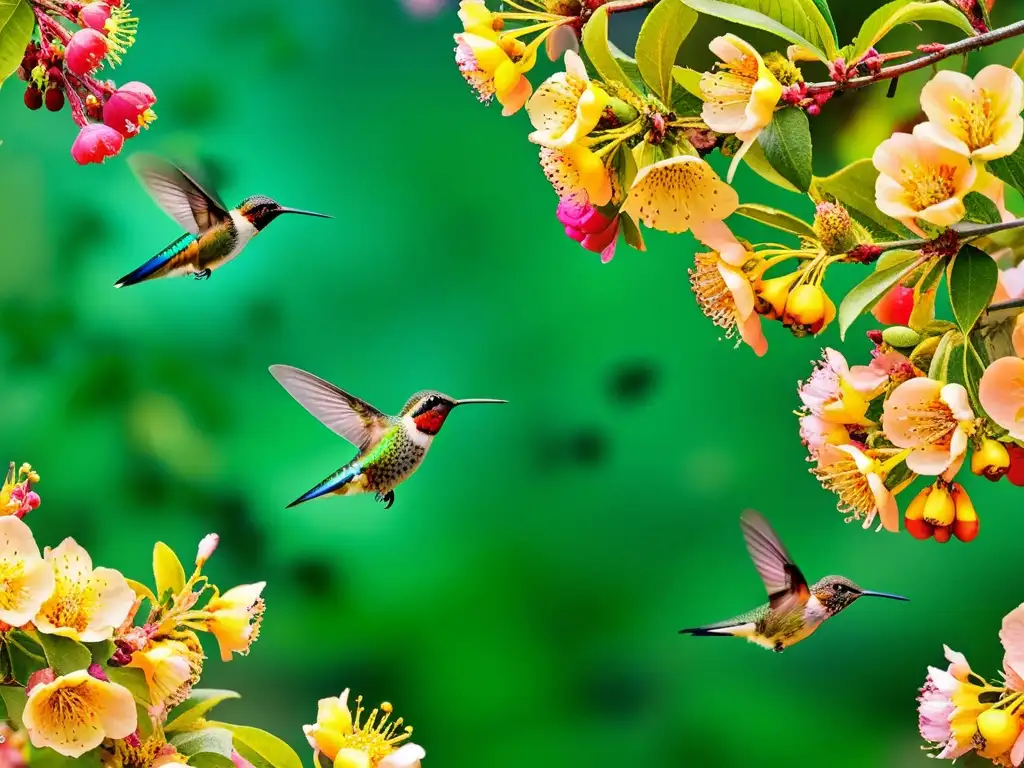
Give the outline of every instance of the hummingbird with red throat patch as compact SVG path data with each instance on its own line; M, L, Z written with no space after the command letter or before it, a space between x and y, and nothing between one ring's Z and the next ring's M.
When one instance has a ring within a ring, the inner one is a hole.
M389 508L394 503L394 488L409 478L419 467L450 413L456 407L468 404L507 403L496 399L455 399L436 391L422 391L412 396L397 416L386 415L368 403L305 371L286 365L270 366L270 373L300 405L327 427L360 449L357 456L290 504L289 508L326 495L346 496L371 492Z
M333 218L325 214L285 207L268 197L260 195L248 197L234 209L228 209L216 194L204 188L191 176L179 168L155 156L136 154L129 159L129 163L141 183L161 209L182 226L187 232L142 265L116 282L114 287L119 288L158 278L192 274L198 280L208 279L215 270L237 257L252 239L278 217L286 213L323 218Z
M766 519L755 510L746 510L741 516L740 523L749 554L768 592L769 603L724 621L699 627L680 630L680 633L698 636L727 636L740 637L779 653L810 636L826 620L836 615L862 597L875 597L906 601L905 597L863 589L843 576L828 576L810 586Z

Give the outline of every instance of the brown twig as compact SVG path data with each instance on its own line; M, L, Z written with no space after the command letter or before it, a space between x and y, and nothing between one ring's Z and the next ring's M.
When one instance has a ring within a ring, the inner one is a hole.
M948 57L978 49L1024 33L1024 21L1019 21L1009 25L946 45L940 49L919 58L897 65L886 67L874 74L852 78L843 82L832 81L808 84L807 94L859 89L880 81L897 78L902 75L931 65Z
M1006 222L1001 222L993 224L981 224L969 223L955 226L950 230L956 233L960 242L964 242L997 233L1006 230L1024 227L1024 217ZM936 239L915 238L906 240L888 242L875 244L870 248L876 248L883 252L904 249L911 250L918 249L933 243Z

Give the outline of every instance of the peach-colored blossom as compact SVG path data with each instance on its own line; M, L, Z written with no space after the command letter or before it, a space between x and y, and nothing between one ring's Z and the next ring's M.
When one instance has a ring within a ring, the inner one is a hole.
M1003 357L992 362L983 374L979 388L979 398L983 408L992 421L1009 432L1010 436L1018 440L1024 440L1024 360L1019 357Z
M811 413L831 423L846 425L864 425L872 423L866 417L869 401L881 392L888 380L888 374L879 367L863 366L850 367L842 353L826 347L823 357L817 364L810 377L799 388L800 398Z
M1024 298L1024 261L1016 266L1000 269L996 290L992 300L993 304Z
M839 496L839 511L850 515L850 519L863 519L863 528L869 528L877 516L880 520L880 528L895 532L899 530L899 511L893 494L885 485L885 472L878 458L853 444L837 446L837 450L845 455L839 460L810 469L826 489Z
M924 377L909 379L897 387L886 400L883 408L882 427L884 434L895 446L912 450L906 460L908 469L923 475L940 475L958 461L962 461L967 449L969 436L973 433L975 416L972 410L966 389L958 384L947 384Z
M837 447L851 442L849 432L845 425L833 423L811 413L800 417L800 436L810 455L810 459L818 462L819 466L842 460L846 455Z
M912 134L896 133L877 148L873 156L873 164L879 172L875 190L876 204L882 212L899 220L912 230L923 235L917 220L943 227L959 222L965 214L964 196L973 189L977 176L977 171L968 158L926 137L918 125Z
M922 126L921 132L933 141L965 156L984 161L1005 157L1016 150L1024 136L1024 119L1020 116L1024 107L1024 82L1013 70L1001 65L989 65L973 77L951 70L940 71L921 91L921 106L930 121Z

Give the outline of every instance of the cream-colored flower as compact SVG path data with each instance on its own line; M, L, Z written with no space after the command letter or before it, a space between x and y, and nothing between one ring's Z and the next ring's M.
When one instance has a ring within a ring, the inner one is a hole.
M258 639L259 630L265 605L260 595L266 585L265 581L253 584L237 586L210 600L202 614L205 620L205 629L216 636L221 653L222 661L231 661L232 653L247 654L252 643Z
M390 719L394 708L387 702L370 712L364 723L363 716L362 697L357 697L355 717L350 711L348 703L349 690L345 689L340 696L319 700L317 724L303 726L303 730L310 745L317 755L321 754L334 761L335 768L419 768L426 753L420 746L412 743L401 744L411 738L412 727L403 727L403 718Z
M965 156L926 137L919 124L912 134L896 133L877 148L873 157L873 164L880 174L876 182L876 204L882 212L899 220L918 234L925 234L916 223L917 219L942 227L958 223L966 213L963 198L975 185L977 170Z
M609 173L603 162L588 148L578 144L573 144L561 149L540 148L540 164L545 175L560 199L572 198L584 200L595 206L605 206L612 198L612 185Z
M94 642L111 639L115 629L125 621L135 602L135 594L121 573L109 568L93 568L91 556L70 537L45 555L55 578L55 586L52 594L39 610L34 622L39 632L62 635L84 642Z
M834 493L839 497L838 510L849 515L851 519L863 520L863 528L869 528L877 516L886 530L894 532L899 531L899 511L893 494L885 485L885 471L877 457L853 445L834 446L836 451L845 455L842 459L828 463L822 463L811 470L825 489Z
M23 715L23 720L31 742L37 748L49 747L63 756L78 757L100 745L105 738L123 739L137 729L137 712L133 696L127 689L119 685L92 677L86 670L79 670L57 678L51 682L38 684L30 691Z
M1019 147L1024 136L1024 119L1020 116L1024 107L1024 82L1013 70L1001 65L990 65L981 70L973 79L965 74L950 70L941 71L922 89L921 104L929 122L922 126L921 132L931 140L965 156L984 161L992 160L1010 155Z
M608 95L590 79L580 55L568 50L565 55L565 71L554 74L540 85L525 107L535 130L528 136L531 142L555 149L563 148L584 139L597 125L608 102Z
M968 439L975 429L975 420L966 389L958 384L947 384L924 377L918 377L900 384L887 398L883 406L882 428L885 435L896 447L913 449L906 460L907 467L918 474L935 476L943 473L964 456L968 447Z
M979 398L982 406L989 417L998 425L1009 432L1010 436L1017 440L1024 440L1024 359L1017 357L1003 357L992 362L984 372L979 387Z
M758 51L745 41L730 33L712 40L709 47L721 61L714 72L702 74L700 87L705 99L701 117L708 127L719 133L734 134L743 144L733 159L728 176L730 183L740 160L761 132L771 121L783 90L775 75L768 69Z
M11 516L0 517L0 621L17 628L31 621L41 606L54 591L54 576L49 564L42 558L31 531L21 519Z
M191 646L179 639L163 638L151 642L143 649L133 653L128 666L139 668L144 672L150 692L150 701L155 706L169 709L187 698L194 683L198 681L202 668L203 655L197 638L193 634Z
M635 220L641 220L648 227L671 233L678 233L690 230L700 239L706 239L709 231L718 232L722 227L721 222L738 208L738 196L735 190L723 182L707 162L700 158L688 155L682 155L660 161L640 169L627 195L622 211Z

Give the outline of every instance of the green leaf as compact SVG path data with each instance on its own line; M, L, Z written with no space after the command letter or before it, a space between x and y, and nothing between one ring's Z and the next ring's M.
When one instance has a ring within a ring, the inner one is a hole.
M182 730L199 718L204 716L216 706L225 700L241 698L239 693L230 690L208 689L193 689L188 699L175 707L169 713L165 727L166 731Z
M645 252L646 246L641 231L630 217L626 215L622 215L620 219L620 228L627 244L638 251Z
M903 239L909 236L909 231L898 221L881 212L875 204L875 186L879 173L874 167L870 159L862 159L827 177L814 177L810 190L811 198L820 203L827 196L839 201L849 208L860 213L866 218L880 226L884 231Z
M156 593L162 597L169 588L174 595L180 593L184 588L186 578L182 565L172 549L162 542L157 542L154 548L153 559L153 567L156 585Z
M1012 68L1016 74L1024 79L1024 50L1022 50L1020 54L1015 61Z
M817 239L817 236L812 226L792 214L759 204L743 204L736 209L735 213L772 227L792 234L802 238Z
M970 192L963 198L966 209L964 219L969 222L985 224L1001 223L1001 214L993 201L988 197L977 192Z
M944 381L947 374L946 372L950 352L954 345L959 343L963 336L956 331L947 331L941 338L934 352L929 366L928 377L936 381Z
M1021 145L1012 155L987 162L987 169L994 175L1014 188L1024 195L1024 145Z
M0 687L0 696L3 700L9 722L18 730L23 729L22 716L27 700L27 695L25 689L20 686L14 686L4 685Z
M873 47L895 27L902 24L920 21L938 21L956 26L970 36L975 34L970 23L962 12L945 3L923 2L912 0L896 0L878 9L866 19L857 35L847 62L851 64L856 63Z
M593 14L584 27L582 38L583 47L594 68L603 80L610 82L618 82L624 87L636 91L635 85L611 52L608 37L608 17L607 6L601 6Z
M125 580L135 593L137 597L149 600L152 607L156 607L158 604L158 600L151 590L143 583L129 579Z
M643 92L645 88L644 82L637 63L635 59L624 52L609 40L608 43L608 48L612 56L617 62L630 81L626 86L639 93Z
M788 107L776 112L769 125L761 132L758 140L770 165L784 178L801 191L808 191L813 177L812 168L812 145L808 119L804 111L795 107Z
M795 186L780 175L771 165L768 161L761 146L758 142L753 142L742 159L755 172L767 181L791 192L801 193Z
M698 15L679 0L662 0L649 13L640 30L636 45L636 60L644 80L666 106L672 102L673 69L679 49L697 20Z
M220 723L214 725L229 729L233 734L236 749L245 756L247 752L259 757L261 762L274 768L302 768L301 760L291 747L279 738L269 733L253 727Z
M892 265L875 271L850 291L843 300L838 311L838 315L841 338L845 338L845 333L858 317L872 308L884 294L918 266L921 255L915 251L895 251L898 255Z
M113 682L124 687L130 691L138 703L145 705L150 705L150 690L143 670L136 667L111 667L106 670L107 677Z
M115 644L110 640L104 640L104 641L82 644L89 649L93 662L105 667L116 650Z
M232 733L218 723L215 727L181 733L170 739L170 743L174 745L178 752L187 756L204 753L213 753L230 758L233 747Z
M813 0L734 0L728 3L717 0L681 0L687 5L698 12L771 33L794 44L804 47L822 62L829 62L835 53L835 44L827 23L815 6ZM828 30L827 39L820 37L823 30ZM830 53L822 52L822 45L826 50Z
M49 667L59 676L67 674L74 671L87 669L92 662L92 655L89 649L72 638L39 632L38 639L43 649Z
M12 74L16 71L24 56L35 26L35 16L27 0L0 0L0 86Z
M188 759L187 764L196 768L234 768L234 763L231 758L212 752L202 752L191 755Z
M11 663L12 673L15 680L23 685L27 684L29 678L34 672L46 668L48 664L39 647L26 634L19 632L10 632L7 637L7 645Z
M833 41L838 41L838 34L827 0L813 0L815 5L828 25Z
M988 306L997 287L999 270L994 260L988 255L971 245L964 245L953 258L947 270L947 284L954 316L959 327L964 334L968 334L973 328L978 319Z
M700 88L700 81L703 73L697 71L687 67L677 65L673 67L673 78L677 84L690 94L703 102L704 98L703 93ZM679 88L674 90L678 92Z
M31 768L85 768L100 768L102 748L97 748L77 757L70 757L62 755L48 748L31 748L28 763Z

